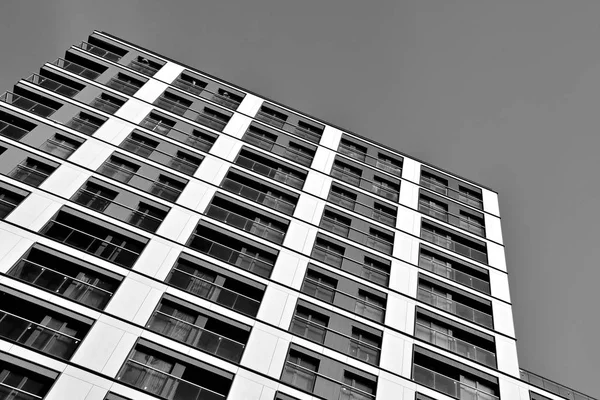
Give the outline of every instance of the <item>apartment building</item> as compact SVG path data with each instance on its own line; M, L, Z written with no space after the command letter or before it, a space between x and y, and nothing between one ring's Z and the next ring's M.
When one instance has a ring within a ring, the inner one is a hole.
M438 399L485 400L594 399L519 368L497 194L491 189L260 96L108 34L98 31L22 80L0 97L0 399L30 400L189 400L423 400Z

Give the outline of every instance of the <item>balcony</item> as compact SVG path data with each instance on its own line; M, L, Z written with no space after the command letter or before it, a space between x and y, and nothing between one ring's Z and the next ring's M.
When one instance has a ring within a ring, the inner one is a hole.
M236 164L253 171L261 175L266 176L275 180L286 184L297 189L301 189L304 184L303 180L289 173L279 169L275 169L259 162L240 155L237 158L235 162Z
M246 142L279 155L289 160L294 161L304 166L310 166L313 160L313 156L294 149L289 146L283 146L277 143L255 133L250 130L248 130L241 139Z
M173 81L172 85L189 93L198 96L202 94L205 89L206 85L205 83L201 82L198 85L195 80L188 81L179 77Z
M133 60L129 63L128 67L135 71L136 71L142 74L150 77L154 76L159 69L151 65L149 61L143 58L138 57L139 61L137 60Z
M196 296L203 298L246 315L253 317L257 315L260 305L260 301L231 290L183 270L174 267L166 282Z
M349 157L363 162L366 160L367 154L359 149L345 144L341 142L338 148L339 153L343 154Z
M147 325L150 330L175 340L197 348L202 351L225 359L235 363L239 363L245 346L244 344L195 325L159 311L155 311Z
M91 44L83 41L76 47L82 48L81 49L93 54L110 61L117 63L121 59L121 55L112 52Z
M421 237L425 240L447 249L451 250L457 253L485 264L487 264L487 254L485 253L455 241L451 238L438 234L423 227Z
M41 396L35 395L23 390L4 383L0 383L0 398L10 400L40 400L44 398Z
M390 162L384 161L377 159L376 164L375 162L375 167L380 169L393 175L400 177L402 173L402 167L401 167Z
M520 369L520 376L522 380L535 386L546 390L565 399L572 400L596 400L596 399L557 383L525 370Z
M30 99L15 94L11 92L6 92L0 97L0 101L10 104L25 111L30 112L41 117L46 118L50 117L51 115L55 113L57 109L49 107L45 105Z
M3 219L15 209L19 204L2 198L0 198L0 219Z
M63 141L58 141L53 138L49 138L40 146L40 150L56 156L63 159L66 159L78 149L78 148L70 146Z
M65 274L40 264L24 259L23 259L10 271L9 275L15 278L52 292L80 304L97 309L103 309L111 298L114 293L94 285L88 282L98 280L88 280L87 282Z
M456 282L460 283L466 286L487 294L490 294L490 283L450 267L445 263L438 260L433 257L420 254L419 267L420 267L435 274Z
M0 135L18 141L24 137L29 131L27 130L7 122L0 120Z
M399 197L399 193L398 190L387 187L384 183L373 182L371 190L374 193L382 197L392 201L398 201Z
M492 368L496 368L496 355L489 351L447 334L433 329L417 322L415 329L415 336L420 339L451 352L480 363Z
M286 121L266 112L259 110L255 117L256 120L263 122L271 126L282 129L286 123Z
M212 113L206 113L204 110L202 113L198 113L197 118L196 116L195 121L201 124L211 128L219 132L223 130L228 122L229 121L218 118Z
M320 227L328 231L357 242L375 250L379 251L385 254L392 255L393 241L391 242L375 235L356 229L337 220L323 216L320 225Z
M483 209L483 204L482 200L475 197L465 192L458 191L454 189L444 185L440 182L434 180L434 179L425 176L421 176L421 185L437 193L439 193L454 199L478 209Z
M67 334L11 313L0 309L0 338L23 345L24 346L49 355L63 359L69 359L76 349L81 340Z
M35 165L28 165L27 161L25 161L15 167L8 175L9 176L14 179L34 187L38 187L40 185L50 176L51 172L47 172L34 168Z
M295 207L295 205L280 198L260 191L250 187L228 178L225 178L221 185L222 188L230 192L253 201L257 203L276 210L288 215L292 215Z
M91 135L99 129L100 125L94 123L88 120L83 118L82 119L80 115L72 118L64 125L79 132L87 135Z
M127 95L132 96L137 92L142 85L135 85L122 79L118 75L111 78L105 85L109 87Z
M488 328L493 329L493 320L492 316L471 307L450 299L419 286L417 294L417 299L436 308L483 326Z
M228 109L235 110L239 107L240 101L236 99L229 95L224 94L228 92L221 93L217 92L212 94L211 99L213 102L223 106Z
M96 97L90 104L90 106L105 112L112 115L113 114L121 107L121 105L106 100L100 97Z
M321 136L319 133L312 131L308 128L300 126L301 122L297 125L290 124L285 120L278 117L272 114L267 113L261 110L259 110L255 117L256 120L263 122L268 125L284 130L306 140L316 143L320 143Z
M43 76L34 73L25 80L34 84L66 97L72 98L73 97L80 92L80 89L59 82Z
M213 204L210 204L206 212L208 216L215 219L262 238L269 241L279 244L283 243L285 232L271 226L256 221Z
M178 115L183 116L188 109L192 102L187 103L189 104L184 104L174 100L172 100L165 96L164 92L155 102L154 104L159 107L163 109L171 112Z
M63 69L82 77L93 81L99 77L102 74L100 73L75 63L61 58L58 58L53 64Z
M485 230L484 226L463 216L451 213L441 208L433 207L425 201L419 201L419 211L432 217L450 224L464 229L479 236L485 236Z
M413 380L418 383L460 400L499 400L499 397L485 392L467 384L457 381L454 379L416 364L413 364Z

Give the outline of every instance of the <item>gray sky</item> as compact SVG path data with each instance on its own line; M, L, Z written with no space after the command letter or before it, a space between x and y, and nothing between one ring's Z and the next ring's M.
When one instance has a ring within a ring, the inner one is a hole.
M498 190L499 194L521 366L596 397L600 395L597 380L600 375L598 301L600 269L594 255L598 239L600 189L598 180L600 139L600 2L596 0L427 0L358 1L352 0L253 1L97 0L0 0L0 90L9 89L16 80L34 71L44 62L57 58L74 42L84 40L93 29L106 31L385 144Z

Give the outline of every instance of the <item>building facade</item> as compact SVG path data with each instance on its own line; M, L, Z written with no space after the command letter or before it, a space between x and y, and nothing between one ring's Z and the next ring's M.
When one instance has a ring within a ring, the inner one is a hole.
M94 32L89 38L17 84L0 99L0 399L105 400L191 399L196 400L388 400L471 399L486 400L591 399L519 368L497 194L487 188L249 92L103 32Z

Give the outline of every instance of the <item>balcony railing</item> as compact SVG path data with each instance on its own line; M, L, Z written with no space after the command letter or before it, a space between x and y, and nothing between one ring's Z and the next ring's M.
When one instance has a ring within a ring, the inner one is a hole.
M490 283L450 267L447 264L430 257L424 255L420 255L420 261L419 266L424 269L434 273L435 274L446 278L487 294L490 294Z
M371 234L351 227L351 226L344 224L339 221L323 216L321 222L320 227L328 231L357 242L373 249L389 255L392 254L393 243L377 236Z
M100 126L79 117L73 117L64 125L79 132L87 135L91 135L98 130Z
M34 73L25 79L34 84L42 87L51 91L70 98L74 97L80 90L70 86L40 75Z
M137 86L130 83L122 80L115 76L110 79L105 85L109 87L130 96L132 96L139 90L140 86Z
M205 214L229 225L233 226L257 236L269 241L279 244L283 243L285 232L265 224L261 223L212 204L210 204Z
M174 268L167 280L168 283L196 296L215 302L220 305L234 310L246 315L254 317L258 312L260 305L259 301L216 284L212 282L179 269Z
M478 250L472 248L457 242L445 236L440 235L427 229L423 228L422 231L422 238L425 240L470 258L485 264L487 263L487 254Z
M313 392L317 380L322 379L328 381L327 386L331 395L336 396L334 392L338 392L337 397L332 397L338 400L375 400L375 395L369 393L341 382L289 361L285 364L281 380L286 383L309 392Z
M483 209L483 204L482 200L475 197L467 193L458 191L433 180L427 177L421 177L421 185L432 190L433 191L447 196L464 203L479 209Z
M271 126L278 128L314 143L319 143L321 139L321 134L306 129L299 126L294 125L265 112L259 111L254 118L257 120L263 122Z
M128 359L117 376L117 380L128 384L166 400L194 399L203 400L224 400L226 396L183 379L141 363L132 359Z
M132 225L151 232L155 232L163 221L161 219L115 201L85 189L79 189L74 196L73 201L86 207L113 217L117 219L128 223Z
M141 253L139 253L108 241L59 222L53 219L49 223L42 231L43 235L66 245L96 256L127 268L131 268ZM52 235L48 234L52 231Z
M309 166L312 164L313 156L301 152L291 148L288 146L283 146L260 136L250 131L247 131L242 138L245 142L255 145L268 151L272 151L274 147L277 151L273 152L283 157L296 162L304 166Z
M417 299L434 307L473 322L491 329L493 328L493 320L492 316L481 311L475 309L471 307L450 299L426 289L419 287L417 294Z
M493 368L496 368L496 355L492 352L471 344L460 339L455 338L452 336L433 329L417 322L415 336L418 338L445 349L451 352L481 363Z
M280 198L259 191L255 189L232 180L226 177L222 182L221 187L230 192L251 200L259 204L265 205L265 206L279 211L288 215L292 215L295 207L295 205Z
M52 63L60 68L61 68L80 76L88 79L93 80L97 79L101 74L88 68L82 66L73 62L65 60L61 58L59 58Z
M232 110L236 110L239 106L240 102L232 98L207 89L206 90L206 86L198 85L183 79L177 78L172 84L172 85L189 93L196 96L208 99L227 108Z
M43 183L47 178L50 174L38 170L30 167L24 164L18 164L8 175L14 179L22 182L34 187L37 187Z
M35 395L23 390L9 385L5 383L0 383L0 398L8 400L40 400L44 397Z
M18 204L13 203L4 199L0 198L0 219L4 218L18 206Z
M190 118L201 124L209 127L218 131L222 131L226 125L228 121L220 119L204 111L197 111L187 106L162 96L157 99L156 105L161 108L176 114L182 116L187 112L193 114Z
M0 97L0 101L10 104L21 109L42 117L47 118L53 114L57 110L30 99L15 94L7 91Z
M363 178L359 175L358 175L334 165L331 172L331 176L342 181L371 192L389 200L396 201L399 199L399 191L387 187L380 183Z
M301 189L304 184L303 180L289 173L276 169L267 166L259 162L250 159L243 156L238 156L235 162L236 164L258 173L259 174L273 179L280 182L285 183L297 189Z
M60 158L65 159L67 158L78 149L70 146L62 142L57 141L51 138L49 138L40 146L40 150L54 155Z
M557 383L525 370L520 369L520 376L522 380L535 386L546 390L568 400L596 400L596 399Z
M50 355L64 359L69 359L74 352L81 339L74 337L8 312L0 309L0 337L6 340L18 343L22 345Z
M109 114L114 114L121 106L121 105L113 103L109 101L105 100L100 97L96 97L90 104L90 106L105 112Z
M120 55L83 41L76 46L88 52L110 61L117 62L121 59Z
M0 121L0 135L4 136L17 141L24 137L29 131L12 124L4 121Z
M136 60L132 60L129 64L128 67L134 70L143 74L151 77L155 75L158 70L158 69L153 67L146 63L141 62Z
M413 380L418 383L446 394L457 399L466 400L500 400L497 396L485 392L467 384L461 382L416 364L413 365Z
M170 126L152 118L147 117L139 124L143 127L152 131L171 137L177 141L190 145L190 146L205 152L209 151L213 144L213 142L189 134L183 131Z
M373 365L378 365L380 354L380 348L332 329L299 316L295 315L292 321L291 332L308 339L325 345L350 356L356 358Z
M356 314L375 321L383 322L385 312L385 308L373 303L364 300L358 297L351 295L332 287L326 285L322 283L306 277L301 290L308 295L327 302L334 304L336 297L341 297L346 300L340 302L340 307L346 309L350 309ZM342 305L352 306L354 303L353 307L343 307Z
M259 276L265 277L269 277L273 268L273 264L262 260L255 256L252 256L219 243L213 241L207 238L194 233L193 233L188 245L190 247L202 253L207 254L224 262L252 272ZM199 240L203 247L198 247L193 245L193 241Z
M67 298L78 303L94 308L103 309L110 299L113 293L101 288L68 275L62 273L45 266L23 259L17 265L14 269L10 271L9 275Z
M189 82L185 80L178 77L175 81L173 81L172 85L189 93L194 95L199 96L206 90L205 88L206 86L201 85L197 85L191 82Z
M426 202L420 201L418 206L420 211L442 221L447 222L453 225L464 229L479 236L485 236L485 230L484 226L463 216L453 214L443 209L433 207Z
M190 345L210 354L226 359L235 363L239 363L245 346L244 344L195 325L159 311L155 311L147 325L149 329L157 333L168 337L174 340Z
M344 265L347 266L352 266L356 271L360 271L359 276L374 283L384 286L387 286L389 279L389 275L388 273L372 267L362 262L356 261L328 249L315 244L311 253L311 257L328 265L340 268Z
M198 114L194 121L218 131L222 131L229 122L224 120L217 118L213 115L203 112L197 112Z
M188 175L192 175L196 171L200 164L196 164L160 150L131 138L127 138L122 143L120 147L140 156L144 157ZM151 156L156 155L155 158Z
M368 164L373 165L377 168L396 176L401 176L402 169L400 166L392 164L391 162L387 162L369 155L357 149L351 147L341 143L338 148L338 152L349 157Z
M396 222L396 216L354 200L346 197L331 190L328 196L329 201L342 207L351 210L380 222L386 225L394 227Z

